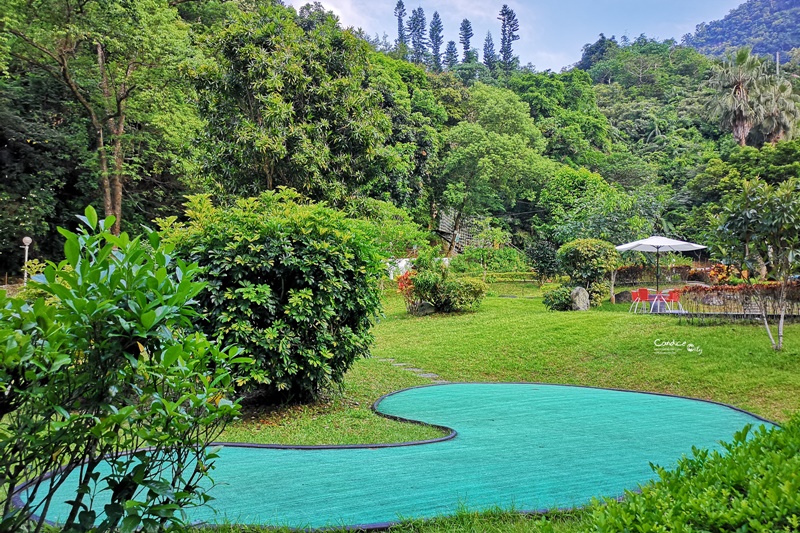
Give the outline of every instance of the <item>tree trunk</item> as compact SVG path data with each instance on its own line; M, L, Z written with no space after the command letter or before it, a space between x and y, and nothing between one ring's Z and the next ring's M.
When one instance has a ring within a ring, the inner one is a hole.
M762 292L760 295L758 290L757 290L751 285L750 287L753 292L753 296L758 303L759 309L761 315L762 321L769 338L772 345L773 349L777 350L778 348L769 324L766 309L766 298ZM747 283L752 283L749 279Z
M115 236L120 234L122 216L122 203L124 180L124 152L122 144L122 137L124 133L124 128L125 116L122 111L123 107L120 107L120 117L110 123L112 133L114 137L113 151L114 161L114 172L111 178L111 189L112 213L115 217L115 221L112 228L112 232Z
M616 302L615 291L615 283L617 272L616 268L611 272L610 279L610 302L613 304L617 303Z
M746 141L752 126L747 120L741 120L737 121L733 124L733 135L738 144L742 147L746 146Z
M461 225L463 216L461 211L459 211L454 221L453 231L451 237L450 244L447 253L447 257L451 257L454 250L458 231Z
M269 161L264 160L262 163L262 167L267 181L266 186L267 190L273 190L274 182L270 164L269 165Z
M96 48L98 68L101 75L101 88L107 120L110 127L113 145L114 173L110 172L104 145L102 149L105 162L101 163L102 181L104 188L104 198L105 216L115 216L115 221L111 232L116 235L120 234L121 220L122 176L123 159L121 137L124 127L124 119L121 115L113 118L120 110L120 100L116 100L116 106L112 106L112 94L105 59L105 53L102 44L98 42Z
M786 263L784 272L788 272L782 276L779 298L779 312L778 335L778 340L777 345L774 350L778 351L782 350L783 339L786 308L786 295L788 280L789 265Z

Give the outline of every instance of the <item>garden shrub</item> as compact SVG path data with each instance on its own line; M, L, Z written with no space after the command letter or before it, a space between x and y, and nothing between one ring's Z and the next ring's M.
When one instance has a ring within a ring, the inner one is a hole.
M732 443L723 443L724 452L694 449L692 457L683 457L673 470L654 467L659 479L644 486L640 494L628 492L622 502L610 500L593 512L594 531L604 533L627 531L650 532L754 532L800 531L800 416L796 416L782 429L757 429L748 440L750 425L735 435Z
M531 270L526 261L525 255L512 247L486 248L467 246L462 252L451 260L450 265L453 272L460 273L482 274L484 271L500 273L523 272Z
M415 294L420 300L429 302L435 307L437 312L449 312L475 310L479 307L488 290L487 284L478 279L452 276L447 266L440 263L429 269L419 271L414 275L413 280Z
M331 385L341 384L345 373L357 358L368 356L373 337L370 332L373 317L380 311L381 299L379 283L385 267L375 243L359 229L360 225L336 210L305 200L294 191L285 189L278 192L267 192L256 198L240 199L232 206L215 207L207 196L193 196L187 205L187 224L174 224L174 220L162 221L162 230L183 257L200 265L208 287L197 296L204 313L198 324L204 332L224 345L235 344L256 361L256 365L240 376L241 384L261 394L263 401L310 401Z
M525 253L531 266L536 273L540 287L549 279L554 277L559 274L559 266L557 258L557 246L551 242L542 240L528 244L525 249Z
M729 279L736 276L741 273L734 266L717 263L711 267L711 268L708 272L708 278L711 284L723 284L728 283Z
M570 276L573 281L587 289L593 283L601 280L609 273L615 270L620 265L620 256L613 244L599 239L578 239L567 243L560 247L557 253L557 258L563 272Z
M545 292L543 296L543 303L548 310L555 311L568 311L572 310L572 303L571 294L573 287L561 286Z
M63 529L70 531L153 531L186 525L182 508L207 503L208 497L200 481L211 473L216 454L208 445L217 438L226 423L238 412L238 405L227 398L233 393L230 365L247 363L233 349L219 350L200 333L189 333L197 314L191 307L203 284L193 281L198 266L177 262L155 232L148 235L146 242L109 232L115 218L98 221L96 211L88 207L82 220L89 229L77 234L58 228L65 239L65 260L58 265L50 263L28 283L32 293L44 295L31 303L0 294L0 417L4 420L0 436L0 491L6 497L0 531L22 531L33 514L42 527L56 488L77 468L82 474ZM25 481L41 503L29 502L20 508L10 507L11 496ZM101 508L95 496L106 493L110 501ZM104 460L111 465L109 474L97 468ZM48 471L53 475L48 480L38 477Z
M599 307L603 301L609 299L610 295L610 287L608 283L604 281L596 281L589 285L587 289L590 300L590 305L593 307Z
M416 223L412 219L408 212L388 202L369 198L354 198L349 201L344 208L349 217L353 219L361 231L369 236L385 259L409 257L413 255L417 249L426 246L431 233L424 230Z
M416 294L414 280L415 271L409 270L396 278L398 286L398 291L403 297L406 306L407 312L413 314L417 313L422 302Z

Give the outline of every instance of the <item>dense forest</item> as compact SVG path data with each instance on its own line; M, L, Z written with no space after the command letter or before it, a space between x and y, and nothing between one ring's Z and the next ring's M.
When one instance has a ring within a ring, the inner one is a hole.
M748 0L720 20L699 24L694 34L689 34L683 37L684 44L691 46L708 55L721 56L732 49L748 46L757 54L775 55L779 53L782 61L789 61L793 49L797 48L800 41L800 5L794 0Z
M622 242L654 233L703 241L724 196L748 177L759 176L774 184L800 173L800 141L791 140L800 114L797 54L777 74L771 60L743 50L719 62L695 50L718 25L703 26L687 45L640 36L634 39L604 37L585 46L579 63L558 73L521 66L513 47L524 24L506 4L498 8L498 29L477 47L469 19L462 20L456 40L445 41L445 31L437 11L428 20L422 6L407 12L402 0L395 6L396 39L371 37L344 26L318 2L296 10L279 2L128 0L39 0L35 10L21 0L1 0L0 45L0 203L0 272L19 273L22 236L34 237L33 257L55 258L62 244L56 226L75 227L74 216L90 203L117 217L119 229L137 230L159 217L180 216L188 193L207 193L221 205L279 187L291 187L310 198L344 210L367 197L404 209L420 226L434 230L445 213L459 224L471 217L487 217L534 259L551 256L558 246L581 235ZM723 21L726 25L764 4L787 20L797 11L786 2L750 1ZM795 27L782 34L781 50L800 45ZM757 37L759 33L741 23L736 31Z

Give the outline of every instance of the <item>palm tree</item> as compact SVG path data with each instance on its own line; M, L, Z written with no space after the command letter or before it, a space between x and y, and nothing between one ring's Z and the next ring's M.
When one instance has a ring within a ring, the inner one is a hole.
M766 141L774 144L782 140L790 138L800 118L800 96L794 93L791 82L784 79L774 79L773 83L764 88L761 93L761 107L763 111L763 118L759 128L763 133Z
M721 64L714 67L708 85L717 91L708 104L712 117L719 120L721 127L731 130L735 139L740 146L745 146L748 134L755 124L759 123L763 116L763 111L759 97L761 85L767 78L766 65L760 58L751 54L750 48L741 48L733 55L728 55Z

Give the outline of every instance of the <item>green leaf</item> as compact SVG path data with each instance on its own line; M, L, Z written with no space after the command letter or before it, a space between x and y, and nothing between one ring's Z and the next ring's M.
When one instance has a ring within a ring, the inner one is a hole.
M145 330L150 330L155 322L156 318L156 311L151 310L144 313L140 316L140 321Z
M78 242L77 236L73 235L67 237L67 239L64 245L64 251L67 262L74 268L76 268L79 262L80 252L80 246Z
M139 526L141 522L141 517L137 515L130 515L125 518L121 521L120 529L121 533L132 533L136 531Z

